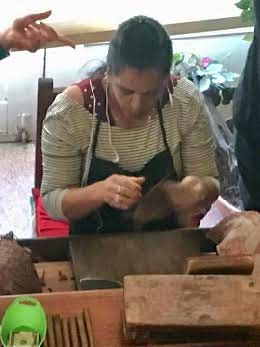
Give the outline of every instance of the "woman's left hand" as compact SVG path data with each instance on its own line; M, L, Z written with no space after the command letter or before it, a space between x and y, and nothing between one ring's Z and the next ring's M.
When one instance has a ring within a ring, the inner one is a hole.
M201 219L204 217L211 207L212 203L218 198L219 192L219 185L217 180L211 177L186 176L182 181L178 183L172 182L168 182L167 194L171 204L174 210L178 217L181 226L186 227L194 227L199 225Z

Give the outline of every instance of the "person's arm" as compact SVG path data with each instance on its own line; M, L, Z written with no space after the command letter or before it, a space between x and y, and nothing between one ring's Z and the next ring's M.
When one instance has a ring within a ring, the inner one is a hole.
M33 52L44 46L47 42L56 41L61 41L64 45L68 45L75 48L73 42L69 39L63 36L58 34L52 27L41 22L43 20L47 18L51 15L51 11L47 11L42 13L32 14L19 18L15 19L11 27L0 33L0 59L8 56L11 49L23 50L27 50Z
M103 203L102 197L100 193L99 184L95 184L84 188L80 188L82 167L83 163L83 154L81 148L81 144L84 140L80 128L88 139L89 130L82 118L77 115L79 109L74 104L70 104L71 100L61 97L56 100L49 110L43 125L42 134L42 151L43 173L41 189L44 205L49 215L56 219L63 219L78 218L101 206Z
M194 87L190 97L189 106L185 105L183 113L178 120L179 127L182 139L181 144L181 153L183 180L179 183L172 184L172 203L176 211L183 215L183 223L187 226L198 224L200 219L204 216L212 204L218 197L220 188L218 178L218 173L215 158L215 143L209 120L209 115L202 96ZM186 81L187 88L192 88Z
M135 205L141 197L141 186L144 181L144 177L132 177L114 174L106 179L82 188L69 189L64 196L62 202L62 210L65 216L69 219L78 219L86 216L106 203L115 208L123 210L126 210Z
M80 187L80 174L82 169L83 155L80 144L84 142L80 130L86 133L86 141L89 141L88 136L90 130L80 115L79 116L80 109L73 104L71 100L61 95L59 95L49 109L43 123L41 144L42 150L42 156L43 174L41 186L41 193L45 207L49 215L55 219L66 219L62 209L62 201L64 196L70 188Z
M191 99L189 108L187 111L187 118L185 122L183 122L181 152L183 171L184 176L199 176L209 195L219 192L218 173L216 162L216 151L215 153L216 146L209 118L208 110L205 104L203 96L195 89Z
M80 115L80 107L69 99L61 95L50 108L44 121L42 132L42 151L43 173L41 191L45 207L50 216L56 219L63 219L78 218L89 213L103 204L103 198L100 192L99 184L95 184L80 189L81 181L81 176L83 161L83 153L80 146L84 143L84 132L88 142L90 131L86 123Z
M207 176L218 177L218 172L216 164L216 146L209 118L208 110L205 104L203 95L202 95L195 89L191 97L189 107L186 112L186 118L183 122L181 129L182 140L181 147L182 163L184 176L193 175L204 177Z

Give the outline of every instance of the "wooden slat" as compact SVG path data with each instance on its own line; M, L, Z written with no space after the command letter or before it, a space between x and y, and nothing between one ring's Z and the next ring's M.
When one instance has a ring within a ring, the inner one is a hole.
M222 18L205 20L188 22L177 23L173 23L165 24L164 26L170 35L178 35L194 33L206 32L213 31L234 29L239 28L249 27L249 25L242 22L240 17L228 17L226 18ZM76 45L83 44L88 44L109 42L114 34L116 28L109 30L100 30L96 31L90 30L88 27L84 28L77 23L71 22L69 23L60 23L54 24L55 28L62 33L66 34L69 38L73 40ZM45 47L58 47L63 45L58 42L51 42Z
M49 315L47 315L47 339L49 347L55 347L55 337L54 322L53 317Z

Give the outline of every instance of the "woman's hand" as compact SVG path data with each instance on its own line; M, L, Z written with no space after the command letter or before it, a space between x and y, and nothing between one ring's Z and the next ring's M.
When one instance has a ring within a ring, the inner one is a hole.
M219 192L219 185L217 180L211 177L207 177L187 176L179 183L171 182L167 182L167 193L169 201L174 210L179 218L181 226L190 227L198 226L201 220L209 210L213 202L218 198Z
M142 196L142 185L146 179L143 177L132 177L121 175L114 174L102 182L102 194L104 202L113 207L119 209L126 210L134 206L139 201Z

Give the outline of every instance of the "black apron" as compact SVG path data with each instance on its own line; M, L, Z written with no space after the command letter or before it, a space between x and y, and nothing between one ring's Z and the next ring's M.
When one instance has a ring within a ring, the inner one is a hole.
M142 193L144 194L160 181L166 177L177 181L177 174L174 166L172 156L167 141L163 120L162 112L160 106L158 108L159 121L165 149L156 155L138 172L131 172L123 169L116 163L106 160L100 159L96 157L96 148L98 144L98 137L101 121L100 117L98 119L94 135L92 150L92 158L89 171L87 186L103 180L114 174L141 177L139 176L144 176L146 180L142 188ZM119 232L130 231L132 230L131 219L126 218L126 212L119 209L113 208L106 204L103 205L103 206L84 218L71 221L70 226L70 234L82 234L100 232ZM148 224L143 228L151 230L151 229L158 230L177 228L177 219L170 215L168 218Z

